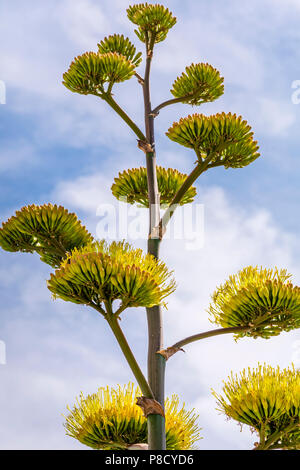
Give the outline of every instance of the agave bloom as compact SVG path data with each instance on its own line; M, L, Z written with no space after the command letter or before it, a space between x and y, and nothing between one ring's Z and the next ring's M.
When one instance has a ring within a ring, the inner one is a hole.
M36 252L40 255L41 260L54 267L59 266L62 260L67 257L67 253L76 247L80 248L91 242L93 238L81 224L76 215L61 206L48 204L40 206L30 205L22 208L6 222L1 225L0 232L0 245L4 250L12 252L18 251L31 253Z
M131 21L139 27L135 32L139 39L143 42L147 42L152 39L156 43L163 41L166 37L169 31L176 23L176 19L169 10L162 5L154 4L143 3L130 6L127 10L127 15L130 21Z
M124 35L114 34L104 38L98 45L98 50L100 54L110 53L117 53L125 57L137 67L141 63L142 59L142 53L140 52L136 54L136 49L134 45L130 42L129 38L122 36Z
M166 134L170 139L186 147L194 149L201 164L204 160L208 162L208 168L222 165L226 168L240 168L249 164L259 157L257 142L253 140L253 133L247 122L234 114L219 113L219 114L208 116L201 114L194 114L176 121Z
M138 203L145 207L149 207L147 176L147 171L145 167L141 167L123 171L118 177L114 179L114 183L111 188L113 194L117 199L121 200L125 199L130 204ZM187 175L183 174L176 170L170 168L166 169L162 167L156 166L157 174L158 190L160 194L160 204L163 205L170 204L173 198L187 177ZM193 201L196 194L196 187L190 187L180 202L181 205L189 203Z
M265 449L272 448L300 448L300 370L295 370L294 367L281 370L277 367L276 369L266 365L260 365L255 369L244 370L238 375L231 375L224 384L222 394L213 393L217 399L218 409L234 420L248 425L258 433L260 437L259 448Z
M206 102L210 102L215 100L223 94L224 90L223 79L220 75L219 71L212 67L211 65L202 63L192 64L185 69L181 76L177 78L172 87L171 92L175 98L186 98L182 100L183 103L187 103L193 105L199 105Z
M114 300L121 300L121 306L119 312L128 307L135 307L142 306L149 307L162 303L163 299L175 290L175 283L172 276L163 262L157 260L150 254L144 255L142 249L133 249L128 243L120 242L113 242L109 245L103 240L91 244L79 250L75 249L61 265L59 269L53 274L48 282L48 287L55 297L59 297L65 300L89 305L93 307L101 307L102 303L111 305Z
M119 450L126 449L132 445L147 442L147 420L144 416L140 407L136 406L136 399L141 393L139 388L135 388L133 382L123 387L119 386L115 388L104 387L99 389L97 393L84 397L82 392L72 410L68 407L69 413L66 419L65 427L67 435L92 448L102 450ZM166 436L167 450L184 450L193 448L193 444L200 438L199 433L200 429L197 424L198 417L193 410L187 411L179 405L179 398L174 394L171 399L167 398L165 406L166 424Z
M230 278L214 292L209 310L213 322L223 327L250 326L251 330L247 332L239 332L236 337L247 336L268 338L279 334L283 331L288 331L300 327L300 288L292 285L289 280L290 276L285 270L271 269L266 269L248 266Z
M122 55L115 52L99 53L91 52L87 52L77 57L76 57L70 65L68 71L63 74L63 83L70 91L82 94L93 94L101 97L105 96L104 84L108 83L112 85L129 79L133 76L135 69L135 64Z

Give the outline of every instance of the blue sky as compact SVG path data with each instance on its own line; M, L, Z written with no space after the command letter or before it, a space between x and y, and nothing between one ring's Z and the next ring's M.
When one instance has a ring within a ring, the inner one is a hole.
M230 274L249 264L285 267L289 269L296 284L300 282L298 235L300 224L298 215L299 187L299 120L300 106L292 103L292 82L300 79L300 0L254 0L250 2L207 0L182 2L176 0L164 2L178 18L178 23L170 32L166 41L156 46L152 75L152 104L156 105L168 98L171 83L191 62L207 62L219 69L225 80L225 94L217 101L193 109L186 105L178 105L162 110L156 121L158 163L188 172L193 168L194 153L168 140L163 134L173 122L192 112L214 113L223 111L241 113L252 126L260 146L261 158L246 168L239 170L214 169L203 175L197 183L197 202L205 205L205 245L197 251L188 251L184 240L165 242L161 254L176 274L178 289L170 298L165 317L166 345L179 338L211 327L205 312L214 288ZM75 55L97 48L97 43L106 35L117 32L128 36L143 50L125 14L127 1L72 0L14 1L3 0L0 7L3 23L0 33L1 80L6 83L6 105L0 105L0 217L3 222L17 209L29 203L59 203L76 212L95 235L98 221L97 208L104 203L114 203L109 188L119 170L144 165L142 153L137 150L135 137L103 102L92 96L74 95L61 85L62 75ZM132 377L107 327L102 320L86 309L51 299L45 281L49 276L49 268L33 256L0 252L0 340L5 341L7 350L7 365L0 365L0 449L67 449L84 447L64 435L62 413L80 392L94 392L99 386L127 382ZM235 344L231 337L217 338L187 347L186 355L177 355L168 362L167 391L178 393L188 406L199 410L203 438L198 445L203 449L251 448L253 437L246 429L242 434L235 423L227 422L216 411L209 387L219 388L229 372L261 361L284 365L299 361L299 333L292 332L267 341L246 339ZM133 309L124 315L123 326L141 362L145 366L145 315L142 309ZM115 97L142 126L142 99L138 83L133 79L115 88ZM136 240L138 246L145 246L145 240Z

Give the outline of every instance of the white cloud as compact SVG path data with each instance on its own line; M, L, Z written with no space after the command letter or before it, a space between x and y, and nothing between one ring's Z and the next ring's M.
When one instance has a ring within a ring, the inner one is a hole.
M99 205L109 202L114 203L114 199L109 190L109 178L101 174L98 173L91 176L86 176L80 177L74 181L61 181L54 190L52 198L61 201L68 206L82 210L91 215L95 215Z
M21 139L20 141L14 141L7 143L1 147L0 154L0 173L4 173L21 170L25 166L34 165L38 164L39 160L37 155L35 146L30 144L24 140Z
M184 71L185 67L192 63L203 62L207 62L219 69L221 75L225 77L225 91L227 85L235 85L244 89L252 92L263 87L264 71L260 51L238 40L233 31L229 31L223 24L220 24L220 19L210 18L211 21L202 23L199 29L199 19L190 20L182 22L173 29L169 34L168 41L162 45L155 58L154 68L166 74L166 76L173 76L173 80ZM254 74L248 72L256 70ZM201 46L205 43L205 49Z
M295 111L289 101L277 101L270 98L262 98L260 101L260 111L257 125L267 133L270 135L275 136L281 135L282 136L286 136L289 128L295 123L296 119Z
M69 0L62 2L58 9L57 16L59 18L62 29L70 40L77 46L83 49L89 50L93 50L97 49L97 43L102 31L105 31L109 28L110 24L109 18L104 15L99 4L88 0L77 0L76 2Z

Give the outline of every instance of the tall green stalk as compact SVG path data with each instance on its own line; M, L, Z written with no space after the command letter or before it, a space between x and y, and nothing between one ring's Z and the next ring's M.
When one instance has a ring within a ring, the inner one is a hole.
M145 121L145 130L147 142L151 147L151 151L146 151L146 160L148 187L149 207L149 229L148 250L155 258L159 258L159 249L160 241L154 229L158 227L160 216L159 196L156 172L156 160L154 130L154 117L151 111L150 84L150 70L153 53L154 37L149 44L146 39L146 52L147 56L146 61L145 74L143 82L144 107ZM156 400L164 407L165 359L156 352L163 348L163 328L161 307L158 305L147 309L148 333L148 382ZM166 449L165 427L165 418L160 415L149 415L148 420L148 442L149 450L162 450Z

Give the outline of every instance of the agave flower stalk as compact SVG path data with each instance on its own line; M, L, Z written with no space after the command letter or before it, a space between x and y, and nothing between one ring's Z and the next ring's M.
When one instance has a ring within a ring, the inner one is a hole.
M167 223L178 205L186 202L192 190L192 185L199 176L210 167L220 165L238 167L244 166L258 157L249 126L242 119L235 116L222 114L211 117L200 115L190 116L173 125L167 134L170 139L195 150L197 157L196 167L181 183L167 201L169 205L162 219L160 221L160 188L158 184L154 130L154 118L163 107L176 102L182 102L197 105L217 99L224 92L223 79L218 71L208 64L193 64L185 69L184 73L174 81L171 91L174 98L152 109L150 93L150 74L154 45L165 39L169 30L176 24L176 19L168 9L162 6L145 3L131 6L127 9L128 18L137 26L135 33L145 46L146 52L146 60L144 78L133 69L140 62L140 57L129 40L117 34L104 39L98 46L100 55L91 55L92 64L103 83L108 82L108 88L99 87L90 75L90 67L84 71L82 86L84 94L88 91L98 95L110 104L135 133L138 138L138 147L146 154L147 190L147 198L138 195L141 188L136 185L137 180L133 172L127 175L120 176L111 189L116 196L129 196L128 202L139 201L149 207L149 226L148 253L158 259L160 243ZM163 348L163 331L161 305L147 305L148 335L149 339L148 354L148 382L156 400L164 406L164 384L165 356L156 353ZM143 89L144 105L145 136L114 100L111 93L114 82L128 80L132 75L136 76ZM149 439L149 449L165 449L164 417L157 415L150 415L148 419ZM65 77L70 78L72 86L72 73ZM128 188L128 180L130 189L134 186L133 194ZM175 176L173 185L175 189Z
M143 83L144 107L146 139L152 151L146 151L146 161L148 188L149 208L149 227L148 252L159 259L159 249L160 239L155 231L159 222L160 212L160 198L158 187L156 169L156 160L154 130L154 117L151 113L150 82L150 71L153 54L153 49L155 41L155 35L148 41L148 32L145 33L146 55L146 65ZM163 347L163 325L162 314L160 305L158 305L147 309L148 333L148 381L156 399L164 408L165 360L163 357L157 355L156 352ZM165 432L165 420L164 416L158 415L150 415L148 418L148 441L149 449L153 450L166 449Z
M246 337L267 339L300 326L300 288L292 284L286 271L248 266L232 276L214 292L209 309L210 320L220 328L191 335L164 349L162 308L168 295L174 292L176 286L172 274L160 259L159 250L168 223L178 205L191 203L196 195L194 183L204 171L221 166L234 169L246 167L259 157L258 146L250 126L241 116L224 112L209 116L197 113L183 117L169 128L166 134L171 141L195 152L196 159L194 168L186 174L170 168L166 169L156 165L154 121L161 109L178 102L196 106L214 101L224 93L223 78L218 70L206 63L193 63L174 81L170 90L172 97L153 107L151 103L150 78L154 47L166 38L177 19L162 5L142 3L128 7L127 16L136 27L135 33L144 46L146 54L144 76L137 72L143 56L125 35L115 34L106 37L98 43L98 50L81 54L74 59L63 76L63 85L71 91L83 95L91 94L106 102L133 131L138 141L138 148L145 153L146 166L120 172L111 189L114 196L131 204L137 203L149 209L149 234L146 254L124 242L95 241L75 215L56 205L26 206L0 227L0 246L6 251L35 253L55 270L48 281L48 287L55 298L93 308L105 319L115 337L140 388L135 392L132 386L112 390L101 388L98 393L86 398L81 396L67 418L66 429L71 436L95 449L136 449L148 445L148 450L189 449L198 437L194 414L178 408L178 399L165 400L165 368L167 359L186 345L206 338L234 333L236 339ZM255 429L260 439L256 449L299 448L299 373L293 369L281 372L265 366L253 372L243 372L241 379L231 377L224 389L224 396L218 396L219 405L226 415ZM146 307L148 327L148 374L144 374L120 326L121 315L130 307ZM144 131L122 108L113 95L114 87L131 79L135 76L142 88L144 103ZM166 210L160 218L160 209Z

